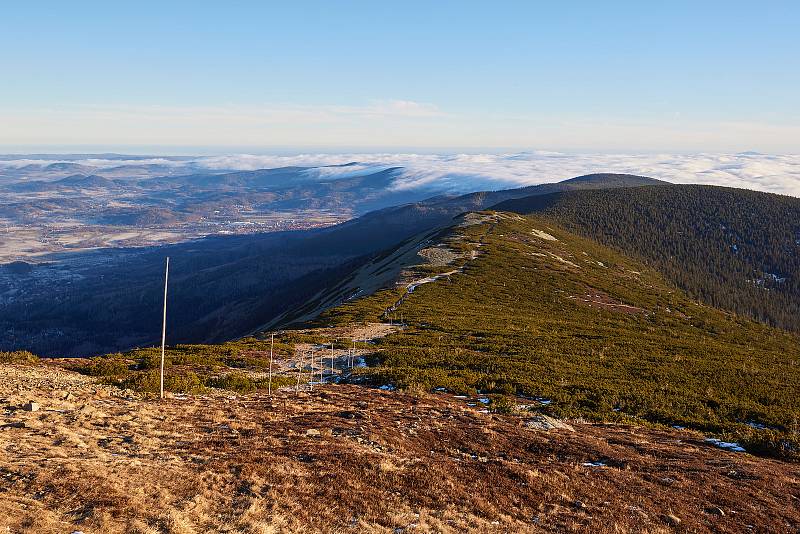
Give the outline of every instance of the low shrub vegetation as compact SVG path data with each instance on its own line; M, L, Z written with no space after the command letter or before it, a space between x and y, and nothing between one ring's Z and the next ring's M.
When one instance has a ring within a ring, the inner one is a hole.
M790 427L800 412L800 339L794 335L696 302L652 270L597 243L566 232L547 218L517 216L454 230L463 243L481 243L479 256L467 264L463 273L418 287L406 297L399 309L408 327L377 341L381 361L378 367L361 370L378 381L403 387L444 388L454 392L512 394L549 399L548 410L555 415L583 417L596 420L627 420L688 427L747 440L755 448L784 456L798 449ZM331 324L346 324L354 319L376 321L398 298L398 290L392 288L329 311L323 319ZM540 239L533 230L545 231L557 240Z
M267 387L267 379L253 378L247 372L262 374L269 370L270 339L247 338L216 345L179 345L168 347L165 352L165 390L180 393L200 393L207 387L219 388L244 393ZM158 393L160 386L160 373L161 351L159 347L136 349L126 353L111 354L90 359L87 363L79 366L77 370L91 376L103 377L107 382L139 392ZM276 336L273 353L275 358L285 357L293 352L297 335L289 333ZM274 389L288 384L288 378L275 376L272 381Z
M18 351L6 352L0 351L0 363L35 363L38 361L38 357L32 353L27 351Z

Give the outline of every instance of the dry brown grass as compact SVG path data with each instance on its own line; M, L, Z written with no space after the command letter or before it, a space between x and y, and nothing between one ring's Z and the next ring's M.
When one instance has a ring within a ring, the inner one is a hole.
M261 393L243 396L218 393L163 402L127 398L114 389L94 385L88 378L46 366L0 366L0 395L6 408L0 432L0 526L15 532L166 532L180 534L215 532L275 533L280 532L669 532L667 513L681 518L680 529L690 532L762 531L785 532L800 528L800 466L712 448L694 433L609 425L573 423L577 431L538 432L526 428L519 417L482 414L450 396L388 393L356 386L325 386L299 396L284 391L270 398ZM34 413L13 409L29 398L39 399L44 409ZM604 461L608 467L583 467L589 461ZM708 512L718 506L725 516Z

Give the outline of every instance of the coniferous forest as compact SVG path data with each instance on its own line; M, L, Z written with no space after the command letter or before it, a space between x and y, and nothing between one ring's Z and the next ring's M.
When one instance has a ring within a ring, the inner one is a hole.
M679 287L704 302L787 330L800 331L800 199L748 190L698 185L665 185L618 189L574 191L507 201L498 205L496 209L527 213L539 212L557 221L569 230L598 241L639 259L664 274Z

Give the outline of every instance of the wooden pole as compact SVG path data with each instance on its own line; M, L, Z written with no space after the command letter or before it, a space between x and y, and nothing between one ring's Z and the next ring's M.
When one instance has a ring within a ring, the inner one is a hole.
M332 375L331 379L331 381L334 374L334 344L335 343L331 342L331 365L330 370Z
M164 378L165 356L165 343L166 331L167 309L167 293L169 269L169 257L166 258L164 294L162 333L161 351L160 372L160 398L164 399Z
M272 372L273 364L273 360L274 338L274 333L272 333L271 336L270 359L269 370L268 391L268 395L272 396L271 395Z

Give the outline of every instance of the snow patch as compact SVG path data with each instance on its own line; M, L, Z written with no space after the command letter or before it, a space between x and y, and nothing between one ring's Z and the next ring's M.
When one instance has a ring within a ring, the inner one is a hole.
M739 444L735 442L727 442L720 440L716 438L706 438L705 442L713 445L719 448L735 452L746 452L746 450Z
M558 239L553 236L552 235L541 230L535 229L534 228L531 232L533 235L541 239L551 241L558 241Z
M590 461L588 462L584 462L583 461L582 466L587 467L605 467L608 465L603 462L599 461Z

